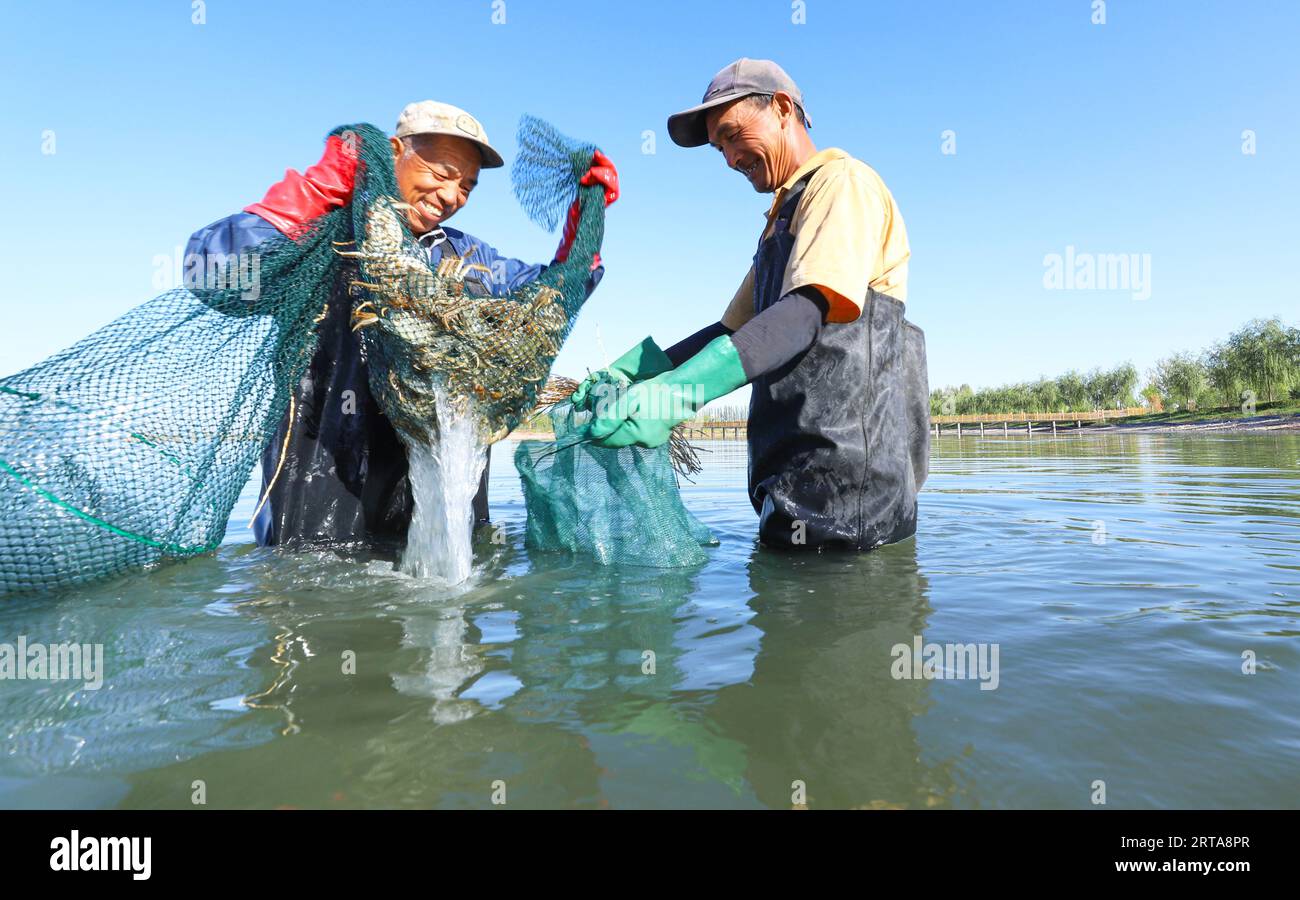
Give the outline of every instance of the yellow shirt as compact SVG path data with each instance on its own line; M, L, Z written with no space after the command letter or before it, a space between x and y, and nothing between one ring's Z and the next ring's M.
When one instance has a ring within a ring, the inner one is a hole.
M813 169L817 169L800 197L789 226L795 240L784 275L781 294L809 285L818 288L830 304L827 322L851 322L860 315L869 287L905 303L910 250L903 219L888 188L873 168L834 147L816 153L787 180L775 194L764 233L765 238L790 188ZM754 316L754 271L752 266L720 321L735 331Z

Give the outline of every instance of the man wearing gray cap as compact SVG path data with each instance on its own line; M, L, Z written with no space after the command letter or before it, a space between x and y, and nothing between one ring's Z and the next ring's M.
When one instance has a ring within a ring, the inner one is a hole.
M259 544L300 548L349 547L389 554L401 551L412 512L405 451L394 430L372 396L360 340L350 327L353 299L347 283L336 284L317 328L318 349L293 396L293 405L263 453L263 498L252 526ZM504 166L478 119L446 103L423 101L408 105L401 113L391 142L397 186L406 206L407 223L435 267L453 266L464 275L468 294L480 296L504 296L540 275L546 267L503 256L485 242L443 224L467 203L482 170ZM357 162L355 148L338 136L329 138L321 160L301 174L291 170L259 202L192 235L186 259L241 253L279 232L293 238L311 221L350 201ZM617 175L611 162L598 152L583 182L604 184L607 204L617 197ZM487 472L485 468L474 505L476 519L487 520ZM567 231L554 258L564 260L574 236ZM593 290L604 272L598 265L592 272L586 289Z
M817 150L811 139L803 94L774 61L739 59L716 74L699 104L668 118L669 136L683 148L711 144L759 193L775 193L751 268L720 319L663 352L649 337L607 370L629 386L615 402L597 404L591 433L602 446L657 446L666 441L673 426L690 418L707 403L746 384L752 385L748 430L749 490L763 544L787 548L868 549L910 537L916 528L916 495L928 472L928 389L923 334L903 317L910 252L904 222L890 192L874 170L840 149ZM577 396L588 405L593 381Z

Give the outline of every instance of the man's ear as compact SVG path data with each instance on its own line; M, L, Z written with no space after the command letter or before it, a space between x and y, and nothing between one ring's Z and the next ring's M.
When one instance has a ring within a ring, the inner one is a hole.
M786 123L787 118L793 117L795 113L795 105L792 97L787 92L781 91L776 91L773 96L773 103L775 104L778 117L781 120L783 127Z
M400 139L396 137L390 137L390 144L393 150L394 160L398 159L402 155L403 149L403 145Z

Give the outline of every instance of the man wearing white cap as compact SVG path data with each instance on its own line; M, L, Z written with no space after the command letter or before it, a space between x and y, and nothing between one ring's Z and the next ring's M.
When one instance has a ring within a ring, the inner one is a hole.
M259 544L299 548L330 547L397 553L404 545L412 509L404 447L372 396L359 337L349 328L353 299L347 284L336 285L318 329L318 349L294 394L294 405L263 454L263 503L252 526ZM535 278L547 267L503 256L485 242L443 224L467 203L482 170L504 166L478 119L459 108L432 100L409 104L401 113L391 141L397 185L406 205L407 223L435 267L454 265L465 274L467 292L476 296L504 296ZM186 257L241 253L279 232L293 238L310 221L350 201L357 162L354 146L336 136L329 138L321 160L301 174L291 169L260 201L193 234ZM597 151L583 184L604 184L607 204L617 198L617 174L612 163ZM485 469L474 504L477 521L487 521L487 473ZM565 260L574 235L567 229L554 259ZM593 290L604 272L599 265L592 270L587 288Z

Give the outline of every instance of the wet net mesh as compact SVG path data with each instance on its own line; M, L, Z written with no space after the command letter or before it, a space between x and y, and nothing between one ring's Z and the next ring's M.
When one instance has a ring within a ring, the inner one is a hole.
M600 563L664 567L692 566L706 561L705 546L717 544L710 531L683 506L668 444L654 449L635 447L612 449L596 446L586 437L592 414L575 410L569 402L558 403L550 410L556 438L552 441L521 441L514 452L527 508L525 546L538 551L559 551L588 555Z
M58 588L212 550L223 540L229 514L316 347L314 327L343 264L333 245L352 236L351 210L345 206L317 219L292 240L276 235L239 259L227 260L131 311L62 352L0 383L0 593ZM334 131L358 136L358 193L391 194L396 190L386 137L376 129L360 125Z

